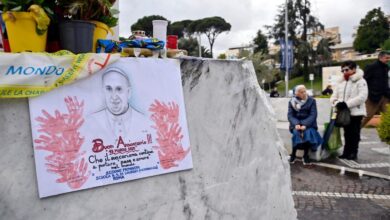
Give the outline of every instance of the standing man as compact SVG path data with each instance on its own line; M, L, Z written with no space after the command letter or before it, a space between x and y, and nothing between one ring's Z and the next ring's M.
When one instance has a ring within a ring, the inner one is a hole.
M390 71L389 67L387 63L390 62L390 51L381 51L378 56L378 60L370 65L367 65L364 71L364 78L367 82L368 88L368 98L366 101L367 116L362 119L361 127L364 127L373 116L378 113L386 111L386 104L390 104L390 98L389 77Z

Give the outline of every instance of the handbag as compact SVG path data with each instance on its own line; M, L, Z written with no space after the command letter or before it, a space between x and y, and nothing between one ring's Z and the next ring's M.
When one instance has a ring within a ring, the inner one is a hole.
M338 111L337 113L335 121L335 126L338 127L343 127L349 125L351 120L351 114L349 109L348 108Z
M335 126L336 114L336 113L332 107L330 116L331 114L330 120L329 122L324 124L325 128L323 136L323 142L321 148L320 147L321 152L320 156L321 160L328 158L329 156L336 155L338 151L342 146L342 142L341 137L340 128Z
M340 129L339 127L334 127L336 128L333 128L332 132L326 144L326 149L330 154L334 154L337 153L338 150L341 146L342 148L342 143Z

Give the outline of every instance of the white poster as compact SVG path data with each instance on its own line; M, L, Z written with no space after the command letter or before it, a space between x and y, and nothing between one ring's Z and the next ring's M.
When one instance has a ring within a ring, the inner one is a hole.
M30 112L39 194L40 198L68 192L156 175L178 171L192 168L192 161L183 95L179 61L170 59L121 58L120 60L110 65L92 76L74 83L54 90L38 97L30 98Z
M322 90L323 90L329 85L330 85L334 88L336 87L337 81L342 75L341 70L341 66L333 66L331 67L323 67L322 70Z

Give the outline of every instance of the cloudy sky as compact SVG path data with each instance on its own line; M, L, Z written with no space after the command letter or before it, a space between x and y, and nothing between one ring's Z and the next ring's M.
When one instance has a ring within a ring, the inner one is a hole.
M284 0L120 0L120 36L130 36L130 26L143 16L155 15L159 15L163 16L172 22L186 19L190 19L194 20L206 17L219 16L223 18L232 25L231 31L227 33L223 33L218 37L214 46L214 52L215 56L225 51L230 47L245 45L249 43L253 38L258 30L261 29L265 32L264 25L273 25L275 16L278 11L278 7L286 1ZM313 15L317 17L327 27L339 26L340 28L342 43L348 43L352 42L353 27L358 25L360 21L370 9L381 7L385 14L390 14L390 0L309 0L311 3L311 10ZM202 45L208 48L209 46L207 41L203 38Z

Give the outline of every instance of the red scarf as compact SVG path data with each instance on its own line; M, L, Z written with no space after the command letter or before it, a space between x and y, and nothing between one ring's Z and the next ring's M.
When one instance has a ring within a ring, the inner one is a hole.
M351 76L356 73L354 72L349 74L347 73L344 74L344 78L347 82L349 80L350 76Z

